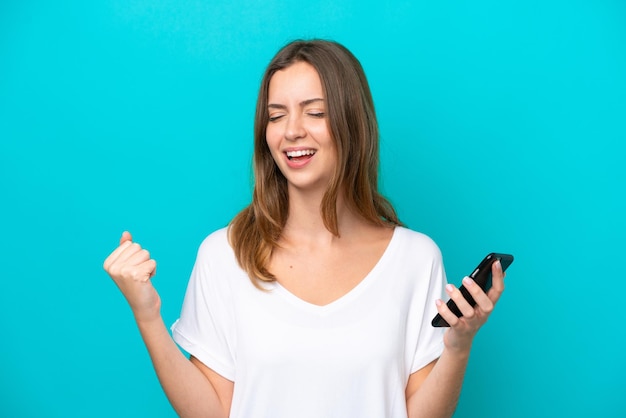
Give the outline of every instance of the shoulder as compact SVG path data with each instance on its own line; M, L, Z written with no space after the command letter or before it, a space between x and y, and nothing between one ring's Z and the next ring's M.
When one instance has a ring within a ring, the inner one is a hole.
M446 280L442 253L439 247L432 238L425 234L405 228L396 228L394 238L396 242L392 265L399 277L405 277L405 286L404 291L418 299L417 306L424 307L428 296L441 297L441 289ZM431 307L434 308L434 302Z
M206 237L201 243L198 251L198 255L202 256L228 253L233 251L229 243L228 236L228 228L224 227L213 232Z
M193 276L198 278L201 282L212 283L212 286L223 286L230 287L235 279L247 280L247 274L242 270L237 261L233 250L229 242L228 235L228 227L217 230L206 237L199 246L195 263Z
M433 239L426 234L403 227L396 227L393 238L398 244L396 248L406 251L408 251L413 254L419 254L429 258L440 259L442 258L441 252L439 247Z
M198 249L196 261L196 265L203 265L208 267L224 269L225 268L235 268L238 264L235 257L234 252L229 242L228 233L228 228L224 227L215 231L210 234L203 240Z

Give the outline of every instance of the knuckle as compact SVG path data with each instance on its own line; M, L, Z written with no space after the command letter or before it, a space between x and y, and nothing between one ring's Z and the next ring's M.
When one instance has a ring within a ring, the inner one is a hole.
M477 296L481 294L485 293L485 290L478 285L472 286L471 293L473 296Z
M115 279L121 277L121 273L120 269L114 266L111 266L107 271L110 276Z
M125 266L120 267L118 272L119 276L124 277L126 278L131 277L134 275L134 269L127 265L123 265Z
M486 313L491 313L493 311L494 305L492 302L490 302L484 305L487 305L481 309Z

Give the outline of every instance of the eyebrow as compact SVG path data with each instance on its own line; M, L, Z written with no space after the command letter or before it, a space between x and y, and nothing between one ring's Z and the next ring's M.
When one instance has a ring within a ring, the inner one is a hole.
M311 98L313 99L308 99L301 102L300 103L300 107L305 107L313 103L320 102L324 102L324 99L320 98ZM286 109L286 105L272 103L268 103L268 108L279 109Z

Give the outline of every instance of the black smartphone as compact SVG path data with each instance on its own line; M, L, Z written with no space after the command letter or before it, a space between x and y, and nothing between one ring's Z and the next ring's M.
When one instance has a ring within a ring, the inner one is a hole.
M498 253L490 253L480 263L469 276L471 278L486 292L492 287L492 265L496 260L500 260L503 272L510 266L514 259L513 255ZM433 327L449 327L449 324L438 313L431 322ZM475 306L476 302L465 287L462 284L459 289L464 297L470 304L471 306ZM458 317L462 317L462 314L454 301L450 299L447 303L448 308Z

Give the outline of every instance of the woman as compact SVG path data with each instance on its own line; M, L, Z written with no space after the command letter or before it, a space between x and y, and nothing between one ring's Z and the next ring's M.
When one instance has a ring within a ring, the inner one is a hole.
M202 243L188 287L180 319L173 325L173 341L160 316L160 299L150 281L157 263L126 232L104 265L129 302L163 388L180 416L249 417L451 417L458 399L473 337L487 318L503 289L503 274L498 263L493 266L493 287L487 295L467 277L463 282L478 303L473 309L454 286L446 284L440 251L428 237L402 227L390 203L377 192L378 130L371 94L360 63L346 48L332 41L295 41L281 49L270 63L263 77L256 110L254 163L255 183L253 202L234 219L229 227L215 232ZM440 299L444 289L465 315L459 320ZM438 311L451 326L445 333L429 323ZM190 354L189 360L179 351L174 340Z

